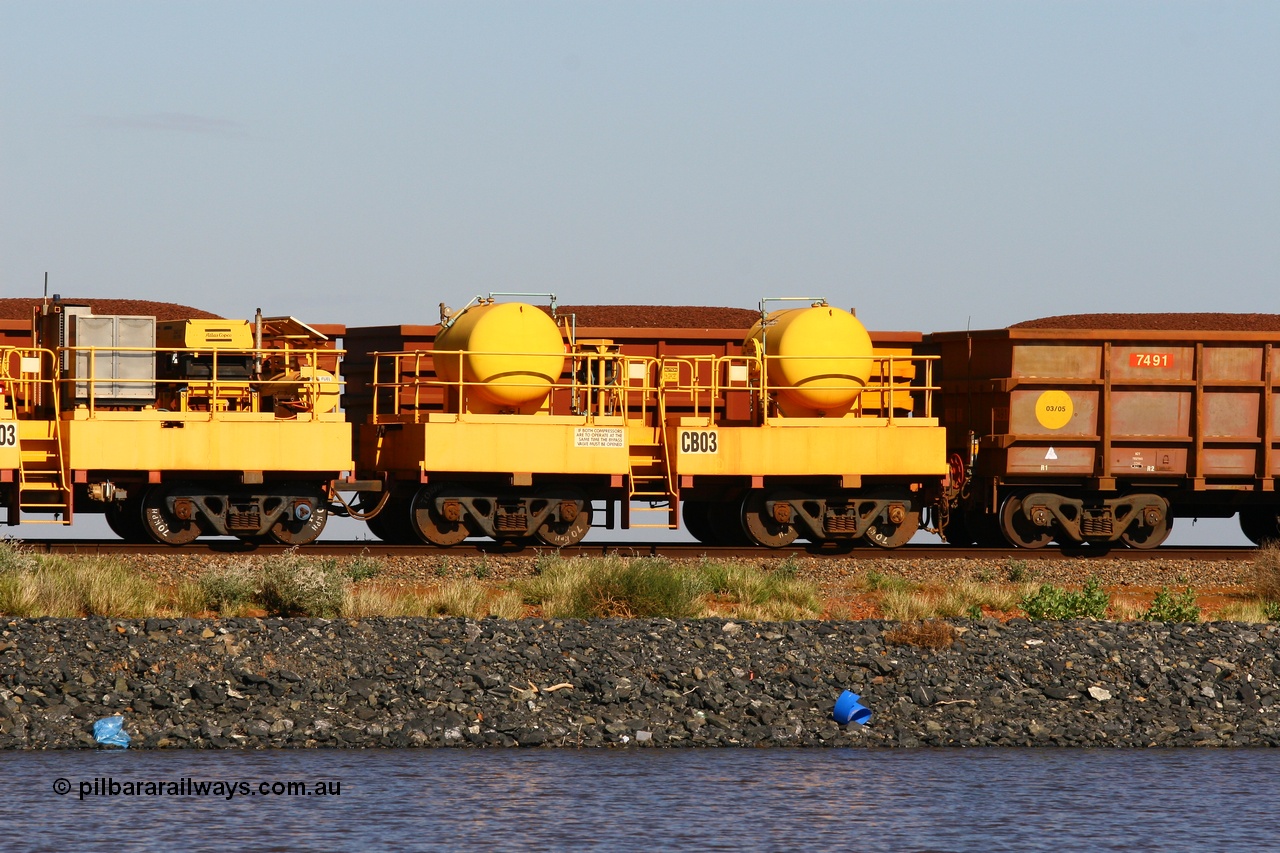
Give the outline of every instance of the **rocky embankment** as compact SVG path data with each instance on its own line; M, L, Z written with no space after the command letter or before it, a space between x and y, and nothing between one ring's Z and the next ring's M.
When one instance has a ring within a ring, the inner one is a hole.
M968 622L952 646L938 650L886 643L887 622L734 623L721 620L477 621L457 619L369 619L356 622L309 619L115 620L92 618L0 621L0 748L93 748L92 722L120 713L136 747L660 746L1280 746L1280 625L1083 622ZM846 688L860 694L873 715L868 726L839 726L830 718L835 699Z

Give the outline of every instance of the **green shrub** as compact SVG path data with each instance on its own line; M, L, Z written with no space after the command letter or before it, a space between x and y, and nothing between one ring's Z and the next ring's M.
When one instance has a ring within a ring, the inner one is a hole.
M1140 618L1147 621L1170 622L1199 622L1201 618L1201 609L1197 606L1195 592L1189 586L1181 593L1172 593L1166 585L1156 595L1149 609L1141 614Z
M374 578L381 574L384 568L384 562L377 558L371 558L366 553L362 553L347 564L345 572L346 577L352 581L357 582Z
M1263 613L1267 620L1272 621L1280 621L1280 602L1272 601L1267 601L1262 604L1263 609Z
M774 568L772 573L781 578L789 580L797 578L800 570L800 565L799 561L795 555L789 555Z
M1043 584L1033 593L1023 596L1020 605L1031 619L1061 620L1082 618L1103 619L1111 600L1096 578L1090 578L1078 593L1048 584Z

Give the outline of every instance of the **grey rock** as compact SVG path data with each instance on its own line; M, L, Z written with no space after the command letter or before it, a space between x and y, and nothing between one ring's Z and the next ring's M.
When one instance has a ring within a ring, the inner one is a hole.
M138 748L606 746L786 745L901 746L1280 746L1280 631L1255 626L1026 622L966 624L965 643L940 651L884 644L888 622L760 623L739 621L370 619L354 622L305 619L229 620L12 620L6 621L6 667L0 669L0 748L91 748L85 737L94 718L121 712ZM858 693L873 715L871 727L840 727L829 718L835 699L846 688ZM219 637L249 644L253 654L228 655ZM126 669L96 670L104 654L124 658ZM12 660L25 649L62 649L54 655Z

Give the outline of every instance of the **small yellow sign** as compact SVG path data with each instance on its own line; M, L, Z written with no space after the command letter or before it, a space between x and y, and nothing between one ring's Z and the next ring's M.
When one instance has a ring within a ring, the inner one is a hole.
M1037 399L1035 412L1038 422L1047 429L1055 430L1060 429L1067 425L1073 416L1074 410L1072 399L1067 392L1059 390L1051 390L1043 392Z

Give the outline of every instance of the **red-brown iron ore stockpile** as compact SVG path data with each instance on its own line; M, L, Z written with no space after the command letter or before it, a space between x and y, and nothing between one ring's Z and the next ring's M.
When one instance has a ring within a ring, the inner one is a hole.
M728 307L635 305L557 305L557 316L576 315L576 326L606 328L688 328L747 329L760 318L757 310Z
M1256 313L1211 313L1107 313L1054 316L1016 323L1008 328L1017 329L1143 330L1227 332L1267 332L1280 331L1280 315Z
M150 300L64 297L62 301L69 304L89 304L96 315L154 316L159 320L202 319L223 319L219 315L184 305ZM0 319L30 320L32 309L44 300L40 298L0 298Z

